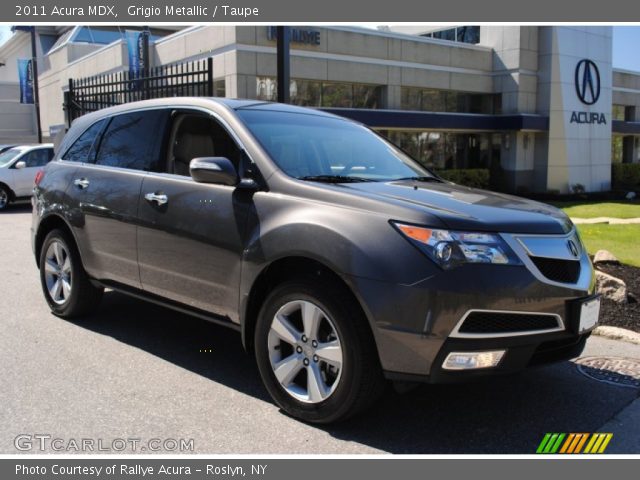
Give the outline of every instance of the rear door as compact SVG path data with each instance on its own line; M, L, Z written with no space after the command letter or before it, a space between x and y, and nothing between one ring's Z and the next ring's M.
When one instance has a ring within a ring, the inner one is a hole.
M93 144L87 163L79 164L69 191L76 207L76 235L82 251L84 267L92 277L136 288L141 288L137 258L136 235L138 202L143 179L149 171L157 171L161 148L160 146L169 112L163 109L152 109L121 114L111 117L98 142Z
M42 147L33 149L25 153L13 166L13 188L16 196L21 197L30 196L34 186L34 181L36 173L50 161L53 156L53 149L49 147ZM20 168L15 168L19 162L24 162L26 167Z
M229 186L195 183L189 175L189 162L196 157L224 156L230 159L237 167L243 155L239 147L223 126L211 116L198 112L184 110L174 112L169 133L164 173L151 173L144 178L139 208L138 253L141 280L144 290L197 308L236 320L237 314L241 258L243 249L243 237L251 195ZM160 203L151 198L162 198Z

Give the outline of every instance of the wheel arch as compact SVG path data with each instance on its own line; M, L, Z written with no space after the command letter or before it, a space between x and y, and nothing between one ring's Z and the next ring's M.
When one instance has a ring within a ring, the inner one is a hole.
M279 258L273 261L263 268L255 278L241 308L241 329L243 346L250 353L254 353L254 336L258 315L264 301L270 292L278 285L287 280L304 277L321 277L325 281L330 281L334 285L338 285L352 300L367 321L367 325L377 347L376 337L367 311L349 283L343 276L323 262L310 256L298 255L292 255Z
M65 231L72 238L79 253L76 239L72 229L64 218L57 214L50 214L41 220L40 220L34 241L34 251L36 264L39 268L39 261L43 244L48 233L55 229L59 229Z
M6 183L2 181L0 181L0 187L4 188L7 192L9 196L9 202L13 201L16 197L15 193L11 187Z

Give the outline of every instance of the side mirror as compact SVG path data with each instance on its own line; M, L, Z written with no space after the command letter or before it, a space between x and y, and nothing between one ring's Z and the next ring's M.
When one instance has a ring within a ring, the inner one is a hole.
M190 165L190 174L194 181L201 183L209 183L226 185L231 186L236 186L239 181L238 173L230 160L225 157L199 157L191 160Z
M26 162L24 161L19 161L15 164L14 168L17 169L22 169L26 167Z

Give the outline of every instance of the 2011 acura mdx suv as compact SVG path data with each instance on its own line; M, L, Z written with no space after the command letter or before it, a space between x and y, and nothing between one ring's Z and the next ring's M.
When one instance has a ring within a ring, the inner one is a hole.
M74 122L51 163L35 179L32 239L44 295L53 313L64 318L83 316L98 306L104 287L130 294L240 330L244 347L255 355L263 382L276 403L289 414L310 422L330 422L345 418L373 403L388 380L437 382L466 381L478 376L516 372L531 364L579 355L599 316L599 299L594 293L594 270L573 224L562 212L550 206L511 196L464 187L442 180L365 126L321 111L259 101L200 98L172 98L127 104L85 115Z

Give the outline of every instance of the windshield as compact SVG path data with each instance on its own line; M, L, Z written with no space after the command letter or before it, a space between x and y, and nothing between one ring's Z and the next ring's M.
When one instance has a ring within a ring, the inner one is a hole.
M406 154L367 128L355 123L337 118L306 114L248 109L240 109L237 113L270 156L285 173L295 178L307 180L330 181L338 183L356 181L388 181L406 178L434 178L432 174L418 164Z
M0 168L5 167L21 153L21 151L22 150L13 148L6 151L0 154Z

